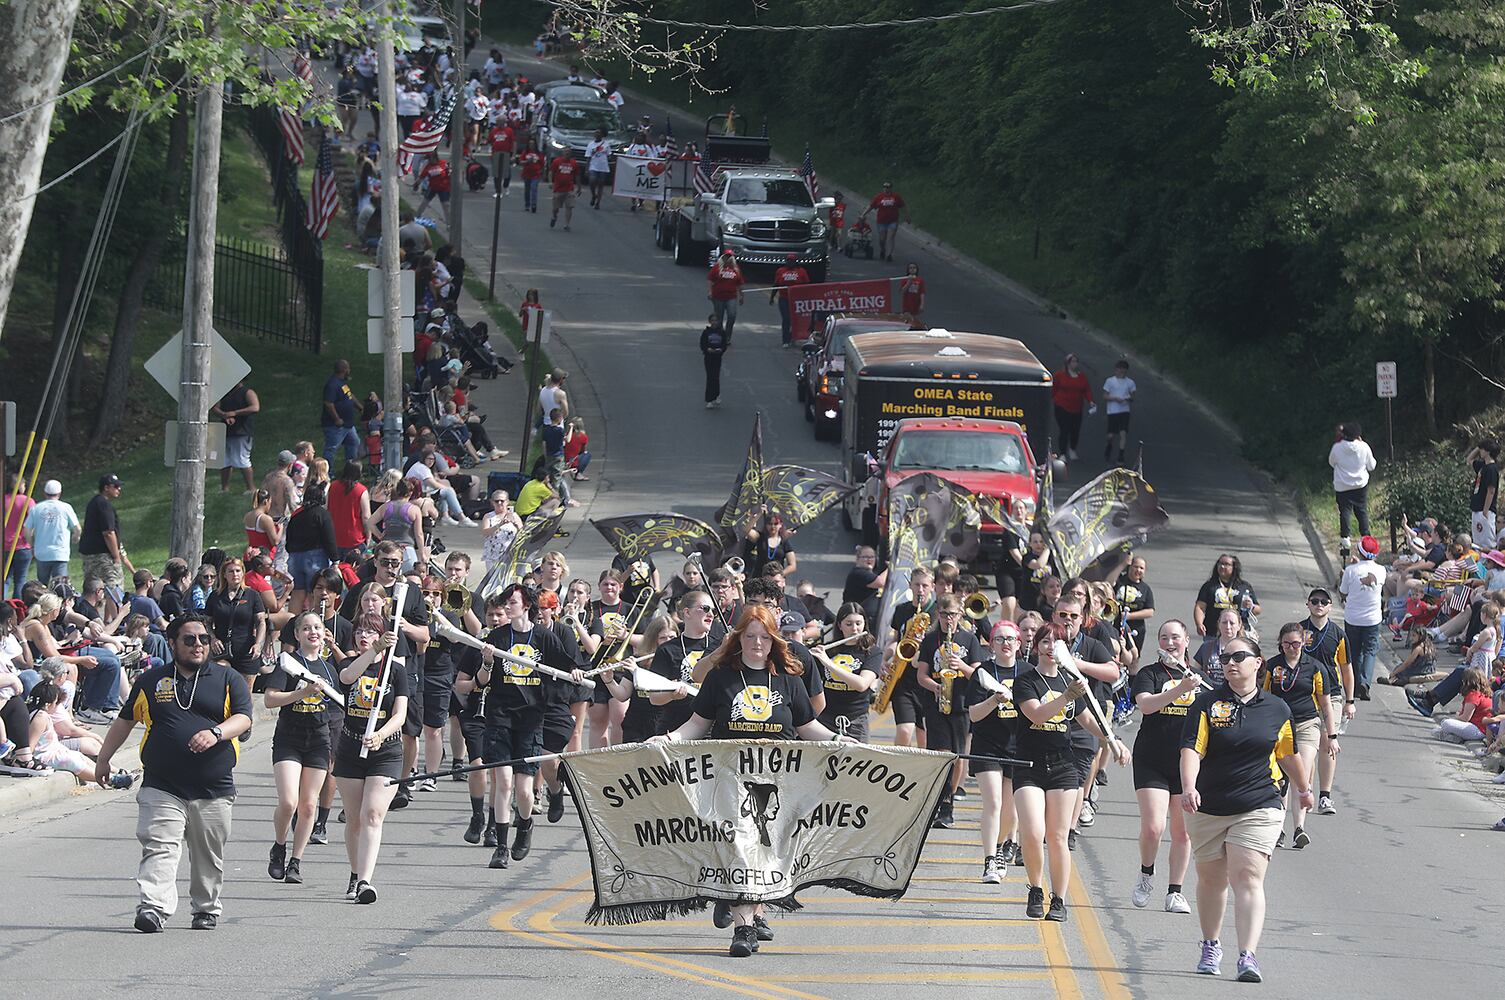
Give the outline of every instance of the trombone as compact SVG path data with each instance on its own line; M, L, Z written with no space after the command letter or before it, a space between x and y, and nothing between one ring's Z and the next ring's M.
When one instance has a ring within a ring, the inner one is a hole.
M659 593L645 588L639 591L625 616L622 635L615 639L603 641L592 658L590 665L593 668L624 659L627 654L633 635L637 633L648 620L659 598Z
M448 610L461 613L469 609L472 603L472 593L462 582L452 582L445 586L443 593L443 607Z

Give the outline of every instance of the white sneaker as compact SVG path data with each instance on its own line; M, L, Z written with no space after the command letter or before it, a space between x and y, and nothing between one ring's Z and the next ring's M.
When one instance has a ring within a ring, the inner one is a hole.
M1180 892L1172 892L1167 894L1164 908L1166 913L1189 914L1191 911L1189 904L1184 895Z
M468 517L462 517L459 522L460 526L471 527L478 527L478 522Z
M1091 827L1095 821L1095 809L1091 801L1085 801L1083 805L1079 819L1079 825L1084 828Z
M1147 905L1153 891L1153 876L1140 872L1132 892L1131 898L1133 905L1137 908L1145 908Z
M458 525L460 522L446 513L440 517L440 524L451 525Z
M1497 784L1505 785L1505 770L1493 776L1492 783Z
M706 410L710 410L714 408L713 403L711 402L707 402L703 405Z
M82 709L77 714L78 720L84 723L94 725L108 725L114 722L117 714L95 709Z

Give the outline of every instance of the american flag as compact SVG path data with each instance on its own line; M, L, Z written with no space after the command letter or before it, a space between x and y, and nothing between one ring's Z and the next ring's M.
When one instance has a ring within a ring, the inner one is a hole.
M715 176L719 170L719 164L700 159L696 161L694 176L694 188L699 193L709 193L715 189Z
M303 125L298 114L286 108L278 108L278 127L284 140L284 151L287 158L297 165L302 165L305 159L304 152Z
M665 157L671 158L677 155L678 149L677 142L674 136L672 128L672 122L666 114L666 123L663 147Z
M311 233L321 241L327 236L329 225L338 210L339 199L331 154L331 146L327 132L323 132L321 139L307 211L306 224Z
M804 179L813 200L819 200L819 189L817 176L809 146L807 144L802 164L798 172Z
M399 169L405 174L412 172L412 163L416 156L426 156L436 150L447 135L450 119L456 104L457 93L452 91L435 116L414 129L403 141L399 147L397 156Z
M296 76L303 80L311 86L314 84L314 73L310 62L305 53L299 52L296 56L294 62L294 72Z

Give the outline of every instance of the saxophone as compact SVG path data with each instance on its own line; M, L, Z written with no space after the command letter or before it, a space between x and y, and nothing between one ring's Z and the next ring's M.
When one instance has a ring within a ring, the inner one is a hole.
M939 687L937 698L938 711L944 715L951 715L953 711L953 697L955 684L960 672L952 668L949 663L945 666L937 666L935 674ZM947 662L951 657L951 646L954 635L954 629L948 629L943 635L937 649L936 657L938 661Z
M906 625L903 635L897 644L893 658L885 665L885 673L873 706L875 711L881 713L887 711L893 693L904 672L917 658L921 640L930 627L931 619L929 613L917 611Z

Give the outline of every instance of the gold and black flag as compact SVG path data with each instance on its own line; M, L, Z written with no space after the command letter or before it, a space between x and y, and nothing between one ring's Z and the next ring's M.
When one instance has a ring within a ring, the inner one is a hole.
M686 556L699 552L708 566L719 563L720 535L716 527L697 518L673 512L629 515L590 521L618 553L629 561L667 552L672 552Z
M951 556L962 562L970 562L976 558L981 544L980 531L981 515L974 497L970 492L932 473L919 473L902 480L889 490L889 525L898 524L908 512L915 515L914 525L921 547L931 550L930 560L943 556Z
M765 469L762 478L764 501L770 511L779 513L789 527L796 528L811 522L857 489L828 474L795 465L777 465Z
M478 591L481 595L488 597L499 592L522 577L544 550L557 531L564 517L565 509L561 506L546 514L538 513L529 515L498 563L484 578Z
M1169 515L1160 505L1155 489L1134 470L1115 468L1104 473L1081 488L1048 520L1048 537L1058 571L1065 578L1076 576L1110 550L1144 543L1149 534L1168 524Z
M765 499L761 411L758 410L743 466L729 498L715 513L715 522L739 543L759 516Z

